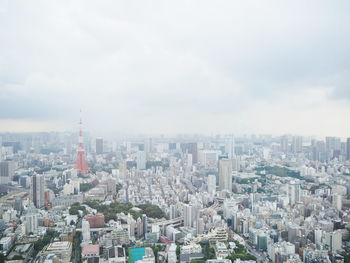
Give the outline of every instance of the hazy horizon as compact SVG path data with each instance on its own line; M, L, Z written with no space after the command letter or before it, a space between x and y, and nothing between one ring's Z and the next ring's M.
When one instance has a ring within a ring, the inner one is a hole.
M178 1L174 2L152 1L49 1L0 0L0 132L77 131L81 108L85 130L95 134L111 132L154 134L291 134L320 137L329 136L350 137L350 125L347 120L350 115L350 19L350 1L344 1L243 1Z

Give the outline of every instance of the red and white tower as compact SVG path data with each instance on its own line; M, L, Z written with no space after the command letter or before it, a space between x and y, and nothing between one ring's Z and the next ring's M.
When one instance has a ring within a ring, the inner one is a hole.
M80 171L83 176L86 176L86 172L88 168L88 166L85 159L85 152L83 136L82 125L82 120L80 117L79 128L79 142L77 151L77 155L75 167L78 171Z

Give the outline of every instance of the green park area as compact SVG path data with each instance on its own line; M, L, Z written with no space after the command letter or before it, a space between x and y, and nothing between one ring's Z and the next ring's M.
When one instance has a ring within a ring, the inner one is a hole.
M304 179L300 174L300 172L292 170L286 167L276 166L260 166L255 168L255 171L257 175L264 176L271 174L279 177L291 177L297 179L303 180Z
M130 213L135 219L142 216L142 214L146 214L147 217L154 218L165 218L166 216L164 212L156 205L150 204L144 204L136 206L130 203L119 203L115 202L108 205L99 203L98 201L86 201L85 204L92 208L97 210L97 212L104 214L105 218L107 222L112 219L117 220L116 213L122 213L126 214ZM73 212L76 214L76 210L81 210L86 211L83 209L79 209L82 207L80 206L74 206ZM139 209L133 209L134 207ZM72 209L73 205L71 208Z

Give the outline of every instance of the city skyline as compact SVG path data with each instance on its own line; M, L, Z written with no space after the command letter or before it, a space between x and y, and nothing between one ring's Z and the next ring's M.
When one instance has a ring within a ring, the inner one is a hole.
M180 0L176 1L142 0L117 1L113 0L0 0L0 263L350 263L350 68L350 1L302 0L240 0Z

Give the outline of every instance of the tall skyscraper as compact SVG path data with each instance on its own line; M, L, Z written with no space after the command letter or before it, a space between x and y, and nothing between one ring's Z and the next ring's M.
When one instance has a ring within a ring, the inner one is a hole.
M43 207L45 203L44 196L45 189L45 185L44 176L39 174L34 174L31 179L31 199L36 207L39 208Z
M14 163L11 161L0 161L0 184L8 184L12 179L14 175Z
M212 169L217 167L217 163L219 154L217 151L211 150L203 150L199 152L199 161L203 166L204 164L205 169Z
M336 137L326 137L326 144L327 160L331 160L332 159L338 155L339 155L339 151L341 150L341 142L340 138Z
M281 152L285 153L289 152L288 137L289 136L284 135L286 136L282 136L280 140Z
M188 146L188 153L192 154L192 163L195 164L198 162L198 150L197 143L189 143Z
M220 160L219 161L219 189L222 190L226 190L230 192L232 192L232 160L226 159L222 159Z
M334 253L342 249L342 233L339 229L331 233L331 251Z
M234 146L235 148L234 138L232 134L227 140L226 142L225 149L226 152L229 159L233 159L235 156L235 151Z
M300 184L299 184L294 181L293 181L289 184L288 185L288 191L289 203L290 205L294 205L296 203L300 201Z
M302 136L293 136L292 141L292 146L291 144L292 152L294 153L298 153L302 152Z
M144 149L147 155L151 153L152 153L153 149L153 140L152 138L148 138L147 140L146 138L144 145Z
M145 236L147 232L148 226L148 220L146 214L144 214L142 215L142 219L143 235Z
M184 226L189 227L193 226L192 225L193 214L193 210L191 205L186 205L188 204L184 205Z
M170 205L169 210L169 219L175 219L177 216L177 209L176 205Z
M2 158L2 136L0 136L0 161L4 160Z
M346 149L347 160L350 160L350 138L347 138Z
M208 176L207 181L208 193L212 196L214 196L216 192L216 175L211 174L209 175Z
M145 170L146 168L146 152L144 151L138 151L137 154L137 161L136 159L137 163L137 169L141 170Z
M102 154L104 152L103 145L103 138L99 137L100 138L96 138L96 154Z

